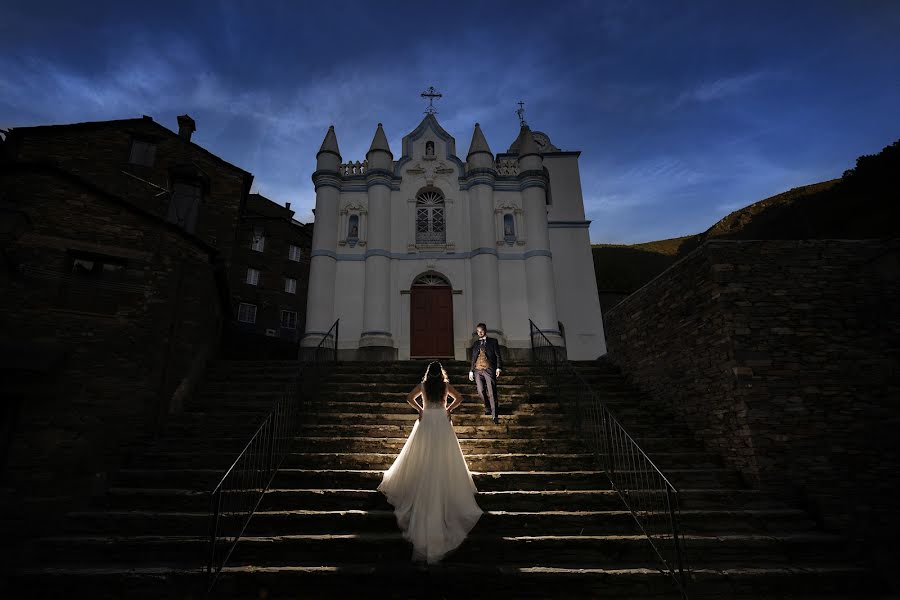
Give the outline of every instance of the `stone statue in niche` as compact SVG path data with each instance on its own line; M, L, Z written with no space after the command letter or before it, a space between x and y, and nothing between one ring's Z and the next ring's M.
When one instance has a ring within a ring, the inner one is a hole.
M435 157L435 149L433 141L427 141L425 148L425 159L429 160L433 160Z
M503 222L504 240L507 244L511 244L516 241L515 227L514 222L514 218L512 214L505 214L503 217Z
M354 214L349 217L348 224L348 230L347 242L351 247L355 246L358 240L359 236L359 215Z

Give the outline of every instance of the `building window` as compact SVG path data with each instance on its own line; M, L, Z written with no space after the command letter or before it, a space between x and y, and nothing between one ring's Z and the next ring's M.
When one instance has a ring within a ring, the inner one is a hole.
M434 190L427 190L419 193L416 199L416 216L415 221L416 245L442 245L446 243L445 219L445 205L444 198L440 191Z
M253 232L251 240L251 249L258 252L263 252L265 244L265 234L263 226L255 226Z
M252 268L247 268L246 282L247 284L256 286L258 283L260 271Z
M240 303L238 309L238 321L245 323L255 324L256 320L257 306L249 303Z
M281 310L281 327L285 329L296 329L297 325L297 312L295 311Z
M511 244L515 242L516 238L514 218L512 214L508 213L504 215L503 220L504 239L507 244Z
M195 230L201 195L201 189L198 184L180 181L174 183L170 199L167 220L178 225L187 231L193 233Z
M124 272L124 264L123 259L116 259L111 257L104 259L104 257L88 257L73 255L71 261L71 272L79 276L105 278L116 277L120 275Z
M359 215L354 214L349 217L348 224L348 240L358 240L359 236Z
M294 245L290 245L289 250L289 260L297 262L300 262L302 251L300 247Z
M137 302L127 291L128 285L125 279L127 261L122 258L73 250L67 250L69 275L61 277L58 292L57 305L65 309L91 313L112 315L116 313L120 304L135 306Z
M285 278L285 287L284 291L287 293L294 294L296 293L296 288L297 280L293 278Z
M156 145L152 143L140 140L134 139L131 145L129 163L143 166L152 167L155 159L155 155Z

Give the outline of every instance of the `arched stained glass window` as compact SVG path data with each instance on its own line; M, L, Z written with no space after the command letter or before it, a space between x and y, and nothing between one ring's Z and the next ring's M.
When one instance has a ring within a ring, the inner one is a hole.
M416 245L441 245L446 243L445 201L440 191L431 189L420 192L416 198Z

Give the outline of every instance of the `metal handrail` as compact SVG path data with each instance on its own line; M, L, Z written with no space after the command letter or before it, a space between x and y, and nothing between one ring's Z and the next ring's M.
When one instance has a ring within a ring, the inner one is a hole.
M211 493L210 500L209 556L207 564L207 593L211 592L219 576L288 453L292 442L296 436L308 403L323 372L337 363L337 348L339 325L339 318L320 341L306 361L298 360L298 368L283 392Z
M552 343L533 321L529 319L533 361L544 367L554 389L560 389L563 377L574 383L574 418L577 431L587 434L586 440L596 460L609 479L611 485L633 516L640 530L644 534L683 597L687 598L687 583L683 539L680 529L679 491L662 472L569 361L564 358L563 350Z

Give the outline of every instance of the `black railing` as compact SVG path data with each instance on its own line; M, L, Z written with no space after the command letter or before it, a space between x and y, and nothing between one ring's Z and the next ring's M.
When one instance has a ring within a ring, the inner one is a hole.
M316 347L301 344L298 355L298 359L301 363L318 364L327 364L330 362L337 362L338 350L339 318L326 333L320 334L322 338Z
M552 343L533 321L529 320L533 360L542 367L553 388L566 395L567 404L574 409L573 415L576 428L584 437L599 465L606 474L613 488L632 514L638 526L663 564L663 569L673 580L683 597L687 597L687 584L683 540L680 530L679 492L630 435L598 395L564 356L563 350Z
M209 556L207 566L207 592L210 592L288 453L305 415L311 412L318 382L337 363L338 319L316 347L310 347L305 360L298 360L297 370L281 395L212 492L210 508Z

